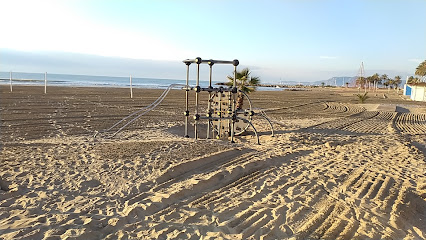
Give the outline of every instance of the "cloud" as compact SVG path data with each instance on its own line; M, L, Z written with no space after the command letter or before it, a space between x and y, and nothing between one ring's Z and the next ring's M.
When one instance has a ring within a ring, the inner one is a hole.
M339 58L336 56L320 56L320 59L329 59L330 60Z
M420 59L408 59L408 61L418 63L420 63L424 60Z
M36 51L52 51L78 53L112 57L118 57L136 59L169 60L181 60L188 56L197 56L194 52L176 45L173 40L165 39L143 30L132 31L126 28L118 27L114 25L107 25L79 15L74 9L70 8L64 2L51 0L41 1L20 1L7 1L1 2L1 8L7 10L0 14L0 22L8 24L2 24L2 32L7 32L9 36L0 38L0 47L5 48L31 52Z

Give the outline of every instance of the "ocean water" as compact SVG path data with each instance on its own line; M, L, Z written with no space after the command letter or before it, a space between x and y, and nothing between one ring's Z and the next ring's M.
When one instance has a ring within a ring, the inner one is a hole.
M130 77L124 77L100 76L81 75L61 74L47 73L47 86L62 86L85 87L130 87ZM139 78L132 77L132 87L136 88L159 89L165 89L172 84L185 84L187 80L171 79ZM44 86L45 73L12 72L12 85L37 85ZM10 84L10 72L0 72L0 84ZM270 90L275 91L280 90L275 88L258 87L258 90L262 91L266 91ZM208 80L200 80L200 87L206 87L209 85ZM189 84L191 87L196 85L195 79L190 79ZM213 81L213 85L218 82Z
M130 87L130 77L124 77L98 76L82 75L60 74L47 73L47 85L52 86L97 87ZM185 84L186 80L170 79L140 78L132 77L132 87L137 88L164 89L173 84ZM12 85L37 85L44 86L44 73L34 73L12 72ZM9 84L10 80L10 72L0 72L0 84ZM200 86L208 86L208 81L200 81ZM192 86L196 84L195 80L190 80L190 85Z

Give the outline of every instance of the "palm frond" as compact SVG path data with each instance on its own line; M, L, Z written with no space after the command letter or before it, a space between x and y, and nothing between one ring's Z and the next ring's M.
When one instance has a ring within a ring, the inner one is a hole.
M256 89L256 84L257 86L260 82L260 78L256 76L252 77L250 76L251 72L249 68L245 68L240 71L237 71L236 75L237 81L236 79L236 84L239 89L247 93L254 92ZM230 81L226 84L232 86L233 80L234 82L234 77L228 74L227 79Z
M416 69L415 74L421 76L426 76L426 60L421 63L419 65Z
M359 103L363 103L370 97L366 95L369 93L365 92L364 94L358 94L355 96L357 96L359 101L361 102Z
M257 77L251 77L250 81L250 85L256 86L257 85L260 83L260 78L256 76Z

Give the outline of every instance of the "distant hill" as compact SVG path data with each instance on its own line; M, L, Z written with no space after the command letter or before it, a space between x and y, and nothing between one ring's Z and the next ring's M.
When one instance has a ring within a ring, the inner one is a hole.
M323 81L325 85L336 86L345 86L348 81L350 85L352 83L356 80L357 76L351 77L343 76L345 77L334 77L327 80L318 81L314 82L314 85L322 85Z
M282 85L293 86L297 85L314 86L321 86L323 82L325 86L346 86L346 83L350 82L349 83L352 87L358 77L356 76L351 77L347 76L343 76L341 77L333 77L326 80L322 80L311 82L307 82L287 81L282 81L279 83L270 83L271 86L272 85ZM403 73L399 74L395 74L395 76L397 75L402 76L400 87L402 87L405 82L405 77L403 76L409 76L409 74L405 73L406 74ZM388 74L388 76L394 76Z
M282 85L293 86L298 85L313 86L311 85L317 86L321 86L323 82L327 87L327 85L334 86L345 86L346 81L347 82L351 83L358 77L334 77L327 80L323 80L311 82L307 82L287 81L282 81L279 83L264 83L264 85Z

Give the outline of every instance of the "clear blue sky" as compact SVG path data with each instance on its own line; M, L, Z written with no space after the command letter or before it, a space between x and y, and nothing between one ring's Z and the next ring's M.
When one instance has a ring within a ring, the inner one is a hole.
M426 0L308 0L254 1L120 1L105 0L42 1L0 0L0 27L2 34L0 41L0 49L10 49L28 52L65 52L125 58L176 61L197 57L230 60L238 58L242 65L251 67L256 74L270 82L282 80L309 81L327 79L336 76L355 76L361 63L363 60L367 74L371 72L413 74L419 63L426 59ZM70 66L68 73L85 74ZM0 59L0 63L5 64L6 59ZM115 75L109 68L108 75ZM49 70L39 69L43 72Z

